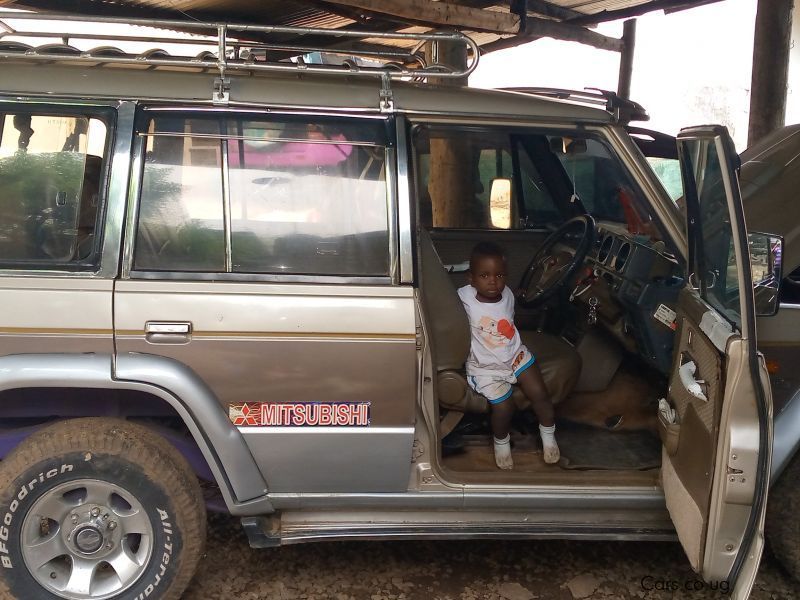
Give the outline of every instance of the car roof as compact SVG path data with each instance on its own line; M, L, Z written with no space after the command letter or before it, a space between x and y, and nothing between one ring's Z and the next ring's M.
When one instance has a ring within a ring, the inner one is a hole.
M788 274L800 267L800 202L797 197L800 186L800 124L794 124L775 131L741 153L740 183L748 230L781 235L784 239L783 264L784 272Z
M15 97L37 95L75 97L90 100L112 100L124 99L181 104L212 105L211 98L218 72L206 69L188 67L183 69L121 66L88 66L73 64L15 62L8 59L2 66L3 94ZM614 119L607 111L575 102L531 96L519 93L398 81L392 81L391 90L395 109L399 111L453 115L486 115L500 119L560 121L566 124L577 122L609 123ZM379 112L381 82L379 78L301 73L281 73L245 74L230 74L230 107L260 106L302 108L323 111L353 110L363 112Z

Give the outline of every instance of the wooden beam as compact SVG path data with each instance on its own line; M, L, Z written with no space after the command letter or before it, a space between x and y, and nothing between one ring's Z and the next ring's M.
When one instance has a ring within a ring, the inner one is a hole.
M489 52L511 47L537 40L543 37L549 37L560 40L571 41L588 45L603 50L619 52L623 50L624 45L621 39L610 37L585 28L550 20L528 17L524 35L519 35L502 39L482 46L482 50Z
M519 16L509 13L502 13L442 2L432 2L428 0L337 0L333 4L345 5L366 10L373 14L383 14L390 18L400 18L411 24L445 26L459 29L504 34L519 34L482 47L488 51L514 46L544 37L586 44L599 49L621 52L623 47L622 41L616 38L606 36L582 27L553 20L527 16L524 34L520 29L521 20ZM513 22L513 26L509 30L508 25Z
M507 12L499 12L472 8L465 6L443 2L434 2L430 0L336 0L333 4L349 6L388 16L398 17L410 23L416 23L456 29L507 34L517 34L520 30L520 16Z
M609 21L640 16L644 14L658 10L663 10L666 12L675 12L688 9L707 4L717 3L722 0L651 0L650 2L627 8L612 10L604 10L594 14L567 19L566 22L576 25L590 26Z
M527 9L528 11L542 16L554 18L561 20L565 20L583 15L574 10L559 6L545 0L526 0Z
M630 92L633 70L636 30L636 19L629 19L624 22L624 29L622 39L623 45L623 49L621 53L619 69L618 86L617 94L624 99L630 99Z

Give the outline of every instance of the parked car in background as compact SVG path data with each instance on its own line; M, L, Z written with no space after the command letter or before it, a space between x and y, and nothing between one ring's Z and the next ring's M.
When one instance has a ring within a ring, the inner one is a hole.
M794 124L775 131L741 153L740 185L748 230L753 231L771 231L783 237L782 267L784 276L776 315L759 317L757 323L758 348L765 356L771 380L774 406L773 483L770 493L767 515L767 537L778 558L796 577L800 574L800 459L798 436L800 429L800 124Z

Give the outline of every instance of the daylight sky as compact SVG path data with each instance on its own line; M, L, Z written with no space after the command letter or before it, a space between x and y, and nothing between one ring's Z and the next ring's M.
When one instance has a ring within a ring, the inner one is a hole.
M740 151L746 147L747 128L756 0L726 0L722 2L667 15L659 11L638 18L636 45L631 97L645 106L651 116L648 127L674 134L683 126L717 122L727 125ZM574 43L543 39L519 47L490 54L482 58L477 70L470 78L470 85L478 87L528 86L544 86L580 89L587 87L616 90L620 55ZM793 97L790 89L787 123L800 121L800 98ZM609 36L621 37L622 21L602 25L596 30Z

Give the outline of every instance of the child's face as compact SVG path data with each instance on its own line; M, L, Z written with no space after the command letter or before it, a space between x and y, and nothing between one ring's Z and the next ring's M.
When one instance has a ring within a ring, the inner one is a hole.
M477 290L477 300L484 302L495 302L499 300L506 285L507 269L506 262L503 258L494 256L478 256L471 264L469 275L469 282Z

